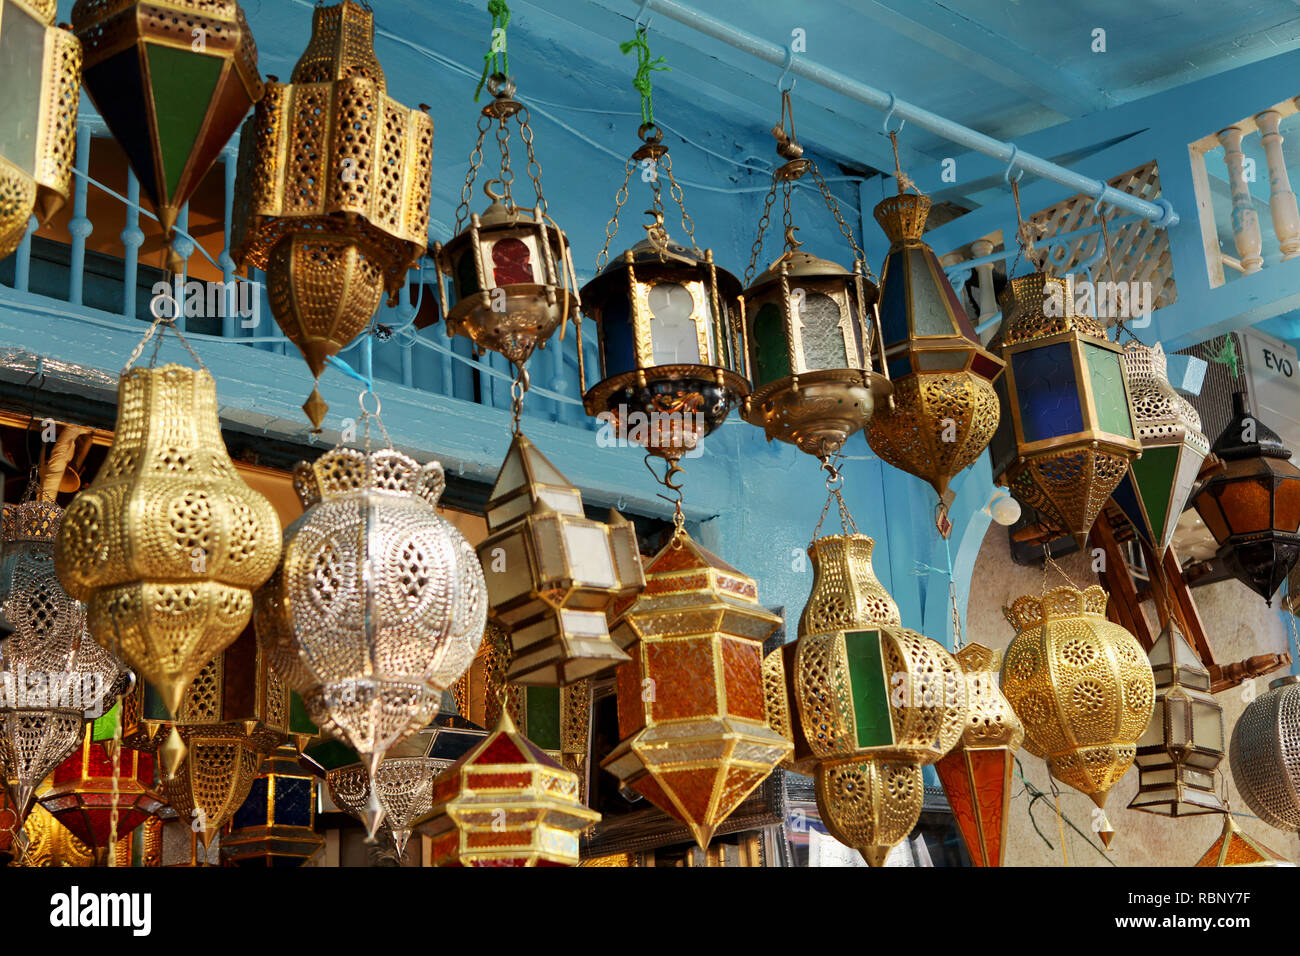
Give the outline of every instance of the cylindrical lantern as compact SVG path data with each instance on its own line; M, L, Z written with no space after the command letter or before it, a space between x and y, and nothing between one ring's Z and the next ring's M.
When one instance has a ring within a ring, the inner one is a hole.
M206 370L167 365L128 371L120 380L115 440L95 479L67 508L54 550L58 576L70 595L87 603L89 631L101 645L120 653L127 664L159 691L170 714L176 715L183 694L202 668L232 642L247 625L252 611L252 590L265 582L280 555L279 521L269 501L240 478L222 440L213 378Z
M762 643L782 621L759 603L754 581L699 546L682 531L646 565L646 590L618 616L611 629L616 641L630 653L633 661L618 668L617 685L620 743L601 764L624 785L685 824L701 847L706 847L716 827L792 752L792 744L768 725L762 674Z
M1030 506L1056 531L1073 535L1081 547L1102 507L1128 471L1129 463L1141 453L1121 359L1122 349L1106 339L1104 327L1093 317L1077 313L1072 276L1055 277L1039 273L1011 279L1000 300L1004 317L1000 333L1007 374L996 384L1004 406L991 447L994 476L1021 504Z
M1251 412L1245 392L1234 393L1234 415L1213 444L1212 452L1225 463L1225 470L1211 477L1198 492L1193 505L1220 547L1216 555L1241 582L1269 601L1300 558L1300 468L1290 461L1293 453L1283 445L1278 435Z
M231 251L237 265L265 269L272 315L284 333L300 350L317 380L329 358L350 343L370 322L386 289L394 305L410 269L426 251L434 123L424 111L408 109L387 94L385 75L375 55L373 14L369 7L346 0L339 4L314 8L311 39L287 83L267 82L266 93L242 131ZM315 388L303 408L318 431L328 408Z
M1027 751L1045 759L1053 776L1087 795L1102 809L1111 786L1133 765L1137 742L1149 724L1155 695L1152 667L1134 636L1105 617L1108 594L1096 585L1082 590L1064 585L1037 597L1022 596L1003 612L1017 633L1006 653L1001 675L1001 689L1025 727ZM1115 833L1106 821L1098 833L1107 846Z
M1267 824L1285 830L1300 830L1300 676L1290 675L1271 682L1267 693L1260 695L1248 705L1236 724L1229 749L1230 767L1237 789L1252 812Z
M294 469L295 486L306 511L285 530L283 561L269 583L257 593L255 625L276 673L301 694L310 719L325 733L337 737L355 750L372 773L389 747L429 723L438 712L442 694L468 667L483 636L487 607L482 571L473 550L458 530L435 509L446 483L442 467L437 461L424 465L390 448L369 453L340 447Z
M237 866L275 868L300 866L323 845L324 839L315 829L317 786L316 776L300 765L297 746L284 745L263 760L260 775L254 780L244 801L231 817L226 830L221 834L220 849L223 859Z
M1002 374L1004 362L982 345L934 252L922 238L932 201L926 195L901 193L884 199L873 212L892 244L881 272L880 327L889 375L894 387L893 401L881 407L866 428L869 445L884 461L932 484L946 509L948 482L981 455L999 424L999 405L992 383Z
M13 253L23 239L34 214L43 225L65 204L71 189L81 74L82 51L80 42L67 30L54 26L58 6L49 0L0 0L0 88L8 91L0 105L0 217L0 260Z
M556 763L516 729L507 710L491 733L440 774L432 788L432 811L420 827L431 840L434 866L575 866L579 861L579 835L601 816L581 803L577 775Z
M477 548L487 585L490 613L509 633L514 652L507 679L520 684L562 686L599 674L630 658L609 637L605 613L614 601L636 595L645 584L633 525L613 511L609 525L585 517L581 495L520 431L515 435L490 496L486 513L489 536Z
M966 724L959 743L935 766L973 864L980 867L1001 866L1005 856L1010 803L1015 756L1025 737L1024 727L998 686L997 672L1000 666L1000 653L978 644L969 644L957 651L955 657L962 668L967 686L969 708Z
M1151 348L1134 339L1124 345L1123 362L1142 451L1141 457L1131 461L1130 470L1113 493L1113 498L1145 540L1161 555L1171 542L1180 516L1187 506L1203 461L1209 450L1209 441L1200 430L1201 420L1191 403L1177 393L1168 380L1166 356L1160 343Z
M1226 811L1215 785L1215 773L1227 749L1222 707L1210 693L1211 677L1176 624L1171 621L1162 630L1148 655L1154 674L1156 694L1152 721L1137 743L1136 761L1139 771L1139 791L1127 807L1172 817Z
M71 11L72 24L85 49L84 84L96 108L123 149L145 194L149 199L170 242L178 216L251 107L263 94L256 47L243 11L236 0L77 0ZM169 271L180 272L184 264L173 251L168 260Z

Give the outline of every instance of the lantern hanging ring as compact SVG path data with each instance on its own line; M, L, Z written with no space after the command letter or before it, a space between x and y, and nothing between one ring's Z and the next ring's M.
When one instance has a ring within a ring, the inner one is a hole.
M359 393L358 400L362 415L368 418L373 417L378 418L381 411L381 402L379 397L371 388L367 388ZM366 405L366 400L367 396L373 397L375 406L373 411L369 410Z
M896 97L894 93L890 92L888 94L889 99L886 113L882 123L882 131L887 135L900 133L905 126L906 120L900 120L899 128L891 130L889 124L896 110Z
M486 181L483 188L485 195L494 202L500 202L507 198L504 189L504 184L502 180L498 178L494 178ZM493 184L497 184L501 186L503 190L502 192L496 192L491 189Z

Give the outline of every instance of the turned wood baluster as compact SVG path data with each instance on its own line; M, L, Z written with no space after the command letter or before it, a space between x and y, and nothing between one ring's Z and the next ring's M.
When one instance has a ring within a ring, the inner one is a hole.
M1270 179L1270 208L1275 234L1279 241L1283 262L1300 255L1300 209L1297 205L1297 198L1290 185L1282 149L1283 138L1279 132L1280 114L1272 109L1258 114L1255 118L1261 133L1261 142L1265 151Z
M994 263L988 262L975 267L977 282L974 298L979 311L978 322L983 322L999 312L999 308L994 290ZM990 255L994 249L994 243L985 237L974 241L971 245L973 257L977 259Z
M1242 265L1242 271L1247 274L1259 271L1263 267L1261 230L1244 171L1244 155L1241 148L1243 131L1235 126L1222 130L1217 136L1225 151L1224 157L1229 173L1232 202L1232 224L1236 249Z

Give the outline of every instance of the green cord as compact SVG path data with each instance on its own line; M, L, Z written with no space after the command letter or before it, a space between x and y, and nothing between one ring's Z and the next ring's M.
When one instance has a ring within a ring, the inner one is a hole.
M483 88L489 76L494 73L508 74L509 70L506 40L506 29L511 17L511 12L506 0L488 0L488 11L492 17L491 41L489 51L484 56L485 63L482 75L474 93L474 101L478 102ZM497 41L498 35L500 39L499 50Z
M1238 362L1239 358L1233 337L1225 334L1221 345L1205 357L1209 361L1229 366L1234 379L1239 375Z
M652 71L668 71L672 69L665 64L663 55L652 60L646 38L646 29L642 27L637 30L633 39L619 44L620 51L624 54L636 49L637 55L637 69L632 85L641 95L641 115L643 124L653 124L652 84L650 75Z

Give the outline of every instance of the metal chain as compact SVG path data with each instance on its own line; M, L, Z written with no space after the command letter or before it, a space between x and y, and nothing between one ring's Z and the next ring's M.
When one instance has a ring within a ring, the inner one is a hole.
M821 468L827 472L826 486L828 495L812 537L813 542L820 536L821 529L833 501L837 503L842 534L858 534L859 530L843 498L841 490L844 482L844 476L837 466L841 455L837 452L835 456L822 456L821 461Z
M857 259L863 263L866 277L878 285L878 280L867 261L864 252L857 242L851 229L846 222L840 210L838 202L830 192L828 187L817 166L814 161L810 170L826 204L832 213L842 234L851 246Z
M666 495L661 493L657 496L675 505L673 518L674 528L673 544L674 548L680 547L685 534L685 520L682 505L683 497L682 486L676 479L684 470L677 459L665 459L667 466L664 476L660 477L651 464L653 453L647 452L642 460L656 482L668 489L672 494Z
M788 181L783 184L783 224L784 250L788 252L793 251L800 243L794 239L794 232L798 230L793 225L791 205L791 198L792 184Z
M762 251L764 235L770 221L770 212L775 199L777 180L774 174L771 186L766 196L762 215L759 221L757 234L751 250L751 256L745 274L744 285L747 289L751 285L756 273L756 267Z
M473 186L478 171L482 162L482 148L485 141L486 132L490 125L490 117L482 113L478 122L478 136L474 147L470 155L470 164L462 191L461 200L456 213L456 222L454 232L459 233L468 219Z
M628 197L628 188L632 172L635 164L633 159L629 158L626 164L625 179L616 194L616 206L613 216L607 224L605 232L605 239L597 259L596 270L598 274L604 267L608 260L608 254L610 243L618 232L620 211Z
M530 376L523 365L516 364L516 375L511 385L512 434L519 435L521 428L520 424L524 398L530 386Z
M157 335L149 367L155 367L162 340L164 328L170 328L190 355L201 369L208 371L204 363L176 326L174 317L158 316L154 320L142 339L137 344L120 373L124 376L141 356L146 345ZM175 303L178 309L180 303Z
M535 156L533 141L533 133L530 123L530 115L527 107L521 106L519 115L520 131L520 136L525 145L528 159L527 172L534 186L538 206L545 217L548 211L548 206L544 196L541 181L541 167Z
M1098 213L1100 220L1102 239L1107 266L1111 281L1115 283L1120 281L1111 258L1111 244L1108 231L1107 218L1104 212L1099 210ZM1127 333L1130 339L1136 340L1137 336L1128 328L1124 316L1120 315L1116 320L1116 340L1118 344L1120 332ZM1094 303L1097 298L1094 294Z
M499 121L496 136L501 155L500 181L502 185L506 207L513 212L516 208L512 192L512 187L514 176L510 160L509 146L510 130L507 117L503 116Z
M677 182L673 173L669 154L665 151L659 162L667 174L670 182L670 194L681 210L682 218L682 225L693 251L699 253L699 248L696 243L694 222L686 210L682 188ZM656 178L656 198L658 193L658 182Z

